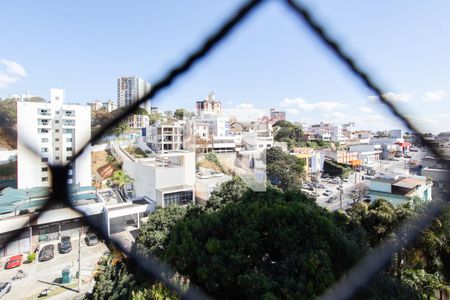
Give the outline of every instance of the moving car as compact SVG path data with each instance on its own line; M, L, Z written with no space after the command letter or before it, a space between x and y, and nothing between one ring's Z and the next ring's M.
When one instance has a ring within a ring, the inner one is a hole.
M60 249L60 253L67 253L71 251L72 249L71 241L70 236L65 236L61 238Z
M38 261L41 262L50 260L54 258L54 245L50 244L45 246L39 251Z
M5 295L11 291L12 283L8 281L9 282L1 282L0 285L0 298L1 298Z
M92 246L97 244L98 242L98 238L96 234L92 232L88 232L86 235L86 242L88 246Z
M10 257L7 261L5 267L5 269L10 269L18 267L22 264L22 261L23 255L21 254L17 255L15 255Z

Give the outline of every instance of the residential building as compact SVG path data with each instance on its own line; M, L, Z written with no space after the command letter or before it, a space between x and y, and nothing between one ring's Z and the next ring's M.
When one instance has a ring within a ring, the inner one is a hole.
M210 170L203 170L196 174L195 189L195 196L196 204L201 204L201 205L205 204L210 197L212 192L218 188L219 188L221 184L228 181L232 179L232 177L221 173L217 173Z
M150 120L148 115L134 114L132 114L126 117L126 123L130 129L139 129L146 128L149 126Z
M325 155L319 151L315 151L314 149L310 148L305 148L297 147L293 149L291 154L294 155L303 161L305 174L309 177L314 176L318 176L323 171L323 167L325 159Z
M136 76L132 76L130 77L121 77L118 79L117 92L117 106L118 108L127 106L141 98L145 95L150 91L151 87L150 83L149 83L143 79ZM151 100L149 100L139 106L145 109L149 112L151 111Z
M379 198L385 199L396 205L410 201L414 196L425 201L432 201L432 187L433 183L423 176L405 176L399 175L387 174L385 175L379 175L369 181L369 190L368 194L372 201Z
M331 124L320 122L319 124L315 124L310 126L309 130L310 132L314 132L318 136L320 140L325 141L331 141L332 139L333 125Z
M210 92L206 98L202 101L197 101L196 104L196 113L197 117L200 117L206 115L221 115L221 102L215 99L214 94L214 92Z
M124 149L117 149L117 146L115 151L121 153L123 163L121 168L134 180L132 184L135 196L147 197L155 202L156 205L164 207L172 204L183 205L194 203L195 185L195 171L196 167L195 162L195 153L184 151L169 151L165 153L161 153L154 157L137 159L125 153Z
M278 111L273 108L271 108L270 111L270 120L274 123L278 121L282 121L286 120L286 113L283 111Z
M178 120L173 122L166 122L153 125L147 128L147 142L154 151L159 152L179 150L183 150L183 130L184 124Z
M90 140L91 122L90 106L85 106L69 104L64 104L64 91L60 89L51 89L51 102L17 102L17 125L18 153L17 176L19 189L46 186L50 186L51 175L47 164L60 165L69 163L73 155L79 151ZM71 164L68 183L83 186L91 186L91 163L90 144L85 151L78 156L77 160Z
M331 141L336 142L344 142L346 138L345 138L343 130L343 127L340 125L333 125L335 126L331 126L331 138L330 136Z

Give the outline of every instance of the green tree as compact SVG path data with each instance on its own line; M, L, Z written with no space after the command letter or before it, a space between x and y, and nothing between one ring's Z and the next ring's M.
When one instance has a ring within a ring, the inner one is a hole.
M296 157L296 156L284 153L280 147L272 147L266 151L266 161L267 175L271 183L276 185L285 190L289 188L293 188L301 186L301 180L304 175L304 166L303 161Z
M120 188L122 188L125 184L130 183L132 183L134 180L124 172L120 170L119 171L115 171L110 179L113 184L114 185Z
M153 254L159 257L163 253L166 247L168 236L177 222L178 222L187 214L187 208L182 206L172 205L165 208L158 207L148 218L148 221L142 225L136 240L136 250L142 255L146 255Z
M358 245L346 237L345 233L334 224L331 214L322 209L299 192L282 193L279 189L269 187L266 193L249 192L244 194L239 202L228 205L213 213L200 214L197 218L186 218L177 224L171 234L165 257L174 268L202 287L213 296L222 299L273 299L277 298L312 299L321 294L353 264L361 254Z
M229 203L237 203L241 199L245 192L249 191L248 185L239 177L235 176L232 180L222 183L218 189L212 192L210 197L206 203L206 209L209 211L214 211L218 210L224 206Z
M190 118L192 115L193 114L186 109L176 109L174 113L174 117L179 120L181 120L185 118Z
M125 122L123 121L116 125L112 131L115 136L118 137L119 137L125 133L129 128L128 124Z
M163 115L160 113L151 113L149 116L149 121L150 125L153 125L157 123L157 122L162 120L163 119Z

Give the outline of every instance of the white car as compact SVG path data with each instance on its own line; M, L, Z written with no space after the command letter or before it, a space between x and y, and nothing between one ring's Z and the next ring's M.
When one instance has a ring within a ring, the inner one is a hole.
M1 282L0 285L0 298L1 298L5 295L10 292L11 288L12 287L11 282Z
M323 195L326 196L330 196L332 194L330 190L327 190L323 192Z

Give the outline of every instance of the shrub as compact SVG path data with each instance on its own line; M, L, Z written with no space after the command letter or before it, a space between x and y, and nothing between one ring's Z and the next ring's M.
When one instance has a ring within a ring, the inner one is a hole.
M27 261L29 262L33 262L36 258L36 253L32 252L34 253L29 253L27 257Z

